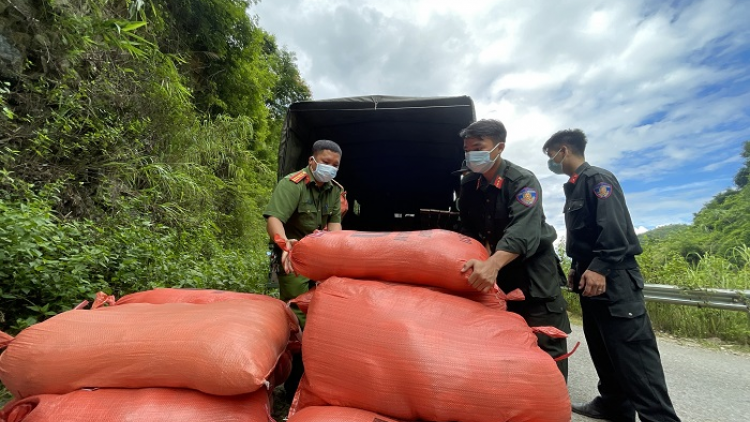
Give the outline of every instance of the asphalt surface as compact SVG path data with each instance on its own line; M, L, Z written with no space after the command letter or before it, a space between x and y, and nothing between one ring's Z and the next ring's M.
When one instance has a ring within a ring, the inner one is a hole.
M750 353L735 351L733 347L719 344L709 347L689 341L675 339L659 335L658 342L670 394L678 415L683 422L729 422L750 421ZM583 334L582 326L573 326L573 332L569 339L569 348L579 340L582 344L569 361L569 390L572 402L585 402L596 396L597 392L596 386L598 378L590 358ZM595 420L573 414L572 422L590 422Z

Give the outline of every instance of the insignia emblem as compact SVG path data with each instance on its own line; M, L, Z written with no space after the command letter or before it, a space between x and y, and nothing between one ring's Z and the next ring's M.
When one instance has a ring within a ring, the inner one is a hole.
M523 205L527 207L533 206L537 201L538 196L537 192L533 189L529 187L524 187L526 188L521 189L517 195L516 194L516 199Z
M303 170L290 177L291 181L298 184L299 183L304 180L307 184L309 181L309 177L306 172Z
M605 199L611 196L612 190L612 185L604 182L601 182L594 187L593 191L596 196L601 199Z

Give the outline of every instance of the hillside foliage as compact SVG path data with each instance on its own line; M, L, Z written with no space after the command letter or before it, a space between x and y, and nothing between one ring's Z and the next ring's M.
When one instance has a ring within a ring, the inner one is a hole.
M641 235L647 254L668 258L674 256L680 256L695 267L704 256L712 256L728 260L730 265L740 269L748 264L748 255L744 252L750 244L750 185L747 180L750 173L750 140L743 144L742 157L746 160L734 178L735 187L718 194L695 214L693 223L689 225L674 225L661 227Z
M252 14L253 0L0 0L0 317L0 329L12 333L49 316L68 309L101 290L119 295L156 286L206 287L258 292L265 287L267 235L261 214L274 183L278 140L285 107L291 102L309 99L311 94L296 68L294 54L279 46L273 36L260 28Z

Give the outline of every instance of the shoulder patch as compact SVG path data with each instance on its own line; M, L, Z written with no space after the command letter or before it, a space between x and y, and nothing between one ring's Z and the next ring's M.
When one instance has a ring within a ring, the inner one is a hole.
M600 199L605 199L612 195L612 185L608 183L602 182L595 185L593 190L594 194Z
M524 188L520 190L516 196L516 199L523 205L528 207L534 206L537 201L538 197L537 191L532 188L528 187L524 187Z
M298 184L304 180L307 183L309 181L309 177L307 173L303 170L290 177L290 180L295 183Z

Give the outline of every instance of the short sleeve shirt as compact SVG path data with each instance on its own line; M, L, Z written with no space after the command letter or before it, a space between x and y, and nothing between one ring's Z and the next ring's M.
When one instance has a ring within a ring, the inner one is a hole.
M278 182L273 192L268 205L263 215L267 218L271 216L278 218L284 225L287 238L292 239L300 239L318 229L323 229L330 223L341 223L341 203L340 197L342 189L330 182L324 183L321 187L317 186L309 166L302 170L288 175Z

